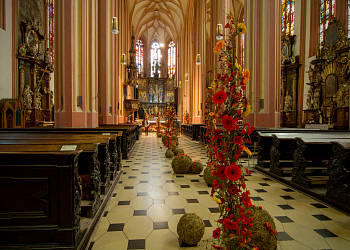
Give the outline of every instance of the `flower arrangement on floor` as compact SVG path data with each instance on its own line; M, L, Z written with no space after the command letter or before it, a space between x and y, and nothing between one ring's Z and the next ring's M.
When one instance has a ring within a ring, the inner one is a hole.
M243 117L249 114L251 108L245 95L244 91L249 80L250 72L235 63L235 39L239 33L243 34L247 31L245 25L241 23L235 24L231 15L227 15L228 24L224 27L230 31L226 40L219 40L214 49L214 53L219 54L220 66L217 70L215 78L206 93L206 102L207 144L209 161L208 165L214 178L213 178L211 197L219 204L220 216L217 227L213 233L214 243L212 247L216 249L275 249L277 241L273 218L261 215L260 211L267 212L254 206L250 199L250 192L246 188L243 166L240 162L240 157L244 151L248 154L252 154L245 144L251 144L250 135L255 128L248 123L244 123ZM271 243L273 248L264 246ZM264 221L259 223L257 217ZM264 235L264 240L260 238L260 235ZM262 227L254 227L255 225L262 225ZM257 234L254 230L261 230ZM266 245L258 244L262 242Z

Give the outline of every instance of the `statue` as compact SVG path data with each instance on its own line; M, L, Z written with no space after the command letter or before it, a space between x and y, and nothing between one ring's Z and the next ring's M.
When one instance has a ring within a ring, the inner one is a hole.
M313 108L315 109L319 109L320 107L320 92L318 88L316 88L314 94L314 103Z
M159 68L159 64L157 59L155 66L155 73L158 73Z
M291 111L292 109L292 97L289 93L289 91L287 91L284 101L284 111Z
M50 63L50 50L52 49L48 48L47 48L44 53L44 59L45 63L48 63L46 64Z
M30 90L30 86L28 85L26 85L23 90L23 104L25 105L26 109L31 109L32 103L32 98L33 92Z
M311 87L308 91L307 97L306 104L309 110L312 110L313 108L314 99L313 98L313 90Z

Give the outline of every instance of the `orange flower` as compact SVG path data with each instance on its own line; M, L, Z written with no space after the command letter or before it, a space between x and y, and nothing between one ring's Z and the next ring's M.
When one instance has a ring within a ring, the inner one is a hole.
M249 70L247 69L244 70L243 80L244 84L247 84L249 80L250 74Z
M225 41L221 40L216 44L216 45L214 49L213 50L216 55L224 46L225 44Z

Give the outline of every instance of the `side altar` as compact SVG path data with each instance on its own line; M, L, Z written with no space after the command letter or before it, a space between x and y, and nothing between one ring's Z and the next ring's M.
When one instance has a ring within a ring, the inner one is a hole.
M349 88L350 68L349 51L350 51L348 39L344 32L343 26L336 18L332 18L327 29L325 31L325 36L316 53L316 58L312 61L308 71L309 75L309 83L306 84L310 86L308 91L306 104L307 108L304 112L304 123L310 123L310 120L316 123L322 123L335 126L335 129L342 130L349 130Z

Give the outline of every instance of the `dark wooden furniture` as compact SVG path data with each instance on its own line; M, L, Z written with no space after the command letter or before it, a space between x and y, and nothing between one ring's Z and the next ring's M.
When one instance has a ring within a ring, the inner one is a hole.
M91 143L87 144L80 144L75 146L76 150L82 150L78 157L78 174L81 179L82 183L82 202L81 206L83 217L93 217L96 213L101 203L101 192L100 181L101 183L100 165L98 159L98 147L99 143ZM0 152L49 152L70 151L67 145L59 144L7 144L6 145L0 144ZM32 140L27 142L31 143Z
M349 191L350 183L350 153L349 155L350 149L350 139L349 142L333 142L333 148L332 148L334 155L329 159L328 164L328 170L329 178L327 182L327 191L326 195L329 197L347 205L350 206L350 189Z
M80 223L80 211L82 192L81 179L78 174L78 157L82 150L75 150L64 152L0 152L0 185L1 189L0 196L1 201L0 212L1 216L0 221L0 248L5 249L20 249L24 248L37 249L73 249L81 236Z

